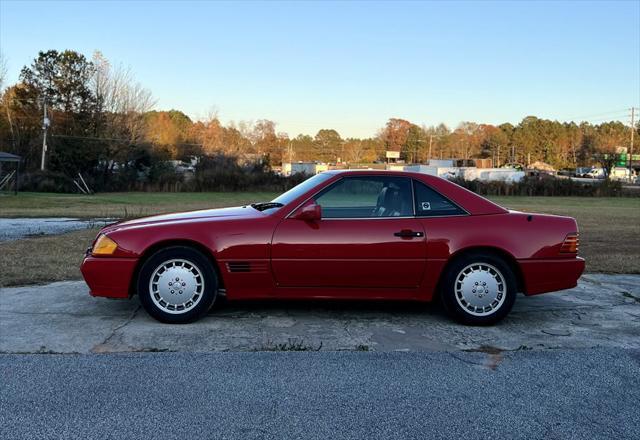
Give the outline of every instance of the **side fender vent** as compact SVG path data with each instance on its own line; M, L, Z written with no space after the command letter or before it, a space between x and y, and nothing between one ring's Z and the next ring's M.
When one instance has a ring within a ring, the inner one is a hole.
M232 273L241 272L251 272L251 266L249 262L227 262L226 264L228 271Z

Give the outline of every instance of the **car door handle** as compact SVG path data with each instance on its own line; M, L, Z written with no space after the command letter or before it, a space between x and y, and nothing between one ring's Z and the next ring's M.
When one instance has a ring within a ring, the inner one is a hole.
M402 230L394 233L394 236L406 238L417 237L422 237L424 236L423 232L408 230Z

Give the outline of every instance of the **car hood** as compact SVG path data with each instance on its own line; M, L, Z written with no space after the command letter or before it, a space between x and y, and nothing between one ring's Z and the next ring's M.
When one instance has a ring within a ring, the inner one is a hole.
M249 206L243 206L241 207L236 207L213 209L202 210L164 214L124 221L105 227L102 232L107 232L123 228L143 226L169 223L184 222L196 220L218 220L244 218L253 218L265 215Z

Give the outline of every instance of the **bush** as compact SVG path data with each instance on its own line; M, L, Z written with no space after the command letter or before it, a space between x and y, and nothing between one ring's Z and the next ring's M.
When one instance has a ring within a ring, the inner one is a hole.
M66 193L79 191L76 187L71 178L60 172L44 171L39 171L23 174L20 177L19 187L20 191L45 192Z
M548 176L526 176L520 182L510 183L502 181L482 181L478 180L466 181L460 178L452 179L453 182L478 194L485 195L506 196L510 195L527 196L584 196L591 197L595 196L606 197L631 196L638 196L639 191L624 191L621 182L608 180L589 182L590 183L579 182L569 179L561 179Z
M190 191L204 192L209 191L262 191L283 192L305 180L309 176L301 175L286 177L274 173L266 162L241 164L236 157L220 155L202 157L193 174L178 173L166 155L144 147L130 149L123 162L101 160L95 166L82 170L82 175L90 189L95 192L134 191L163 191L167 192ZM70 170L69 174L57 171L37 171L21 175L20 190L42 192L80 192L72 180L78 178L77 174Z
M218 155L214 156L203 157L197 166L194 179L186 185L187 190L202 191L272 191L277 192L286 190L305 180L306 176L299 176L283 177L273 172L266 164L260 163L249 164L244 166L239 164L237 158L231 156Z

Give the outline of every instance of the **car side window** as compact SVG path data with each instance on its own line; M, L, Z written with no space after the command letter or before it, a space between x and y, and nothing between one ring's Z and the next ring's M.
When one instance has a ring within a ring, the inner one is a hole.
M365 176L361 177L347 177L342 179L323 191L313 199L322 207L322 218L363 218L386 217L398 217L413 216L413 212L411 183L408 178L380 176Z
M416 216L421 217L437 216L460 215L466 214L465 211L446 198L423 183L414 180L414 189L416 212Z

